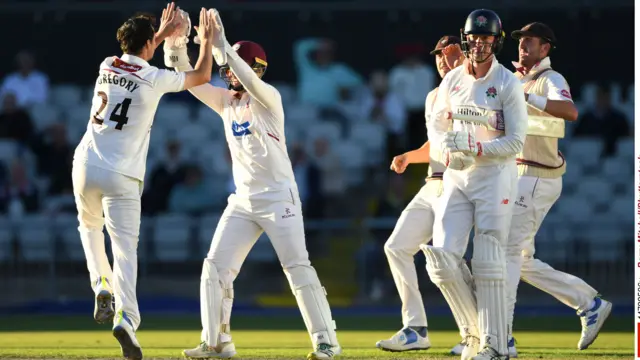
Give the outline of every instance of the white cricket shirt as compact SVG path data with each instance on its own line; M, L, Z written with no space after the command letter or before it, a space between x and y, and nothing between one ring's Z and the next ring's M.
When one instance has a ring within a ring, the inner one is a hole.
M445 134L449 129L451 122L447 117L442 114L436 115L433 111L437 98L439 88L434 88L427 96L425 104L425 116L427 132L430 145L430 149L429 154L430 158L429 167L429 174L430 176L435 173L442 173L446 170L446 166L443 161L442 156L442 144Z
M443 79L439 87L438 96L434 110L436 114L449 112L469 115L488 116L496 116L503 125L505 131L493 131L481 125L454 119L453 131L464 131L473 134L482 147L482 154L476 158L476 166L490 165L510 161L515 161L516 156L522 149L525 140L527 128L527 112L523 89L521 84L514 74L498 62L494 57L488 72L483 78L477 79L468 72L467 60L464 65L451 70Z
M183 91L185 75L182 71L178 73L170 70L162 70L152 66L142 59L132 55L125 54L120 57L108 57L101 63L94 91L91 110L86 132L75 151L74 160L116 172L143 181L146 169L146 160L149 146L150 132L160 98L166 93Z
M246 91L238 97L234 91L215 87L210 84L205 84L189 90L192 94L219 114L223 120L225 135L231 155L236 198L244 200L297 201L298 190L287 149L284 126L284 112L281 97L277 89L260 79L244 60L239 57L234 49L227 42L226 47L228 65Z

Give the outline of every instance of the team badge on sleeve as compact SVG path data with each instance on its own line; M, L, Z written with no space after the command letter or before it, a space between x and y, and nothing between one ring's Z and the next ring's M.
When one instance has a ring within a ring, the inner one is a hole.
M569 91L565 89L564 89L562 90L561 90L560 94L564 97L570 99L572 99L572 97Z

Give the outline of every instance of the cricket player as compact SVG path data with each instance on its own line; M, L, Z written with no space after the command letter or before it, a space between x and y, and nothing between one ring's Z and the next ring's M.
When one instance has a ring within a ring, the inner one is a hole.
M140 224L141 196L151 129L157 106L162 95L169 92L178 92L207 82L211 79L213 25L203 8L200 14L200 24L198 35L202 43L198 63L193 71L179 72L159 69L149 64L157 45L178 27L175 6L172 2L163 11L160 27L156 34L152 17L143 15L130 18L117 30L117 38L124 55L107 57L100 66L87 130L75 151L72 174L74 194L78 211L79 231L95 296L95 319L99 324L113 320L113 334L120 343L124 357L130 359L142 359L142 351L134 333L141 322L136 296L137 266L137 248ZM112 241L114 264L112 271L105 250L103 228L105 224ZM115 319L112 302L115 297Z
M310 263L306 246L300 198L286 146L283 105L279 92L261 79L267 69L267 57L261 46L251 41L241 41L232 46L227 42L223 25L217 10L211 9L215 22L213 52L222 77L228 85L228 90L207 84L191 89L192 94L222 117L226 136L232 160L232 168L236 192L228 197L228 205L223 213L213 236L212 245L204 261L200 286L202 332L200 345L182 354L189 358L226 358L237 354L230 333L230 317L234 295L233 284L248 253L262 233L266 232L274 247L298 304L313 345L313 351L307 355L307 359L330 359L341 352L325 291ZM190 69L186 48L169 46L169 41L165 45L165 65L181 69ZM176 35L186 38L189 32Z
M522 149L526 135L527 123L526 104L521 92L523 87L515 76L494 58L503 45L504 35L500 18L492 10L480 9L470 13L461 32L462 48L467 58L462 66L448 72L440 85L434 110L436 116L442 112L450 113L453 119L453 131L446 133L443 142L444 157L447 168L443 176L443 192L440 198L442 209L435 214L433 246L421 245L427 260L427 270L432 281L439 287L450 306L459 327L465 336L466 343L461 359L487 360L508 359L507 335L506 266L505 252L517 182L516 156ZM473 225L475 229L472 264L475 289L465 279L460 263L467 247L468 236ZM484 115L493 114L500 120L494 129L458 119Z
M389 339L377 341L376 346L382 350L398 352L413 350L427 350L431 346L427 332L427 318L418 284L417 274L414 262L414 256L420 250L419 245L431 242L437 200L442 192L442 175L446 168L441 157L441 142L444 135L449 129L451 122L446 116L438 118L430 116L435 101L438 88L436 88L427 95L425 107L425 117L429 140L420 148L394 157L390 169L401 175L408 165L415 163L429 163L428 176L424 185L402 213L393 231L384 248L395 283L402 302L402 310L403 328ZM438 73L442 78L452 69L462 64L464 57L460 48L460 38L447 35L438 40L434 50L429 53L435 56ZM461 260L460 265L471 282L471 275L465 262Z
M599 297L597 291L582 280L574 276L557 270L534 257L535 250L534 241L535 235L547 213L560 196L562 188L562 176L565 172L566 165L564 157L558 150L558 138L528 135L522 151L517 155L518 173L518 194L515 205L507 247L508 299L508 320L510 334L512 330L515 303L518 284L520 279L552 295L563 303L577 310L582 324L582 334L578 344L578 349L583 350L593 343L612 309L611 303ZM519 63L514 63L516 70L515 74L520 80L524 88L528 114L534 116L545 116L574 121L578 118L578 112L572 101L569 87L564 77L559 73L551 68L549 54L556 44L556 38L551 28L541 22L533 22L512 33L512 37L519 41Z

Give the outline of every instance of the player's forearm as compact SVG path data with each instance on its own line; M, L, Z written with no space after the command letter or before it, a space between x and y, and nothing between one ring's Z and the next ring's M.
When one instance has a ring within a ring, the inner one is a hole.
M201 102L209 107L213 110L220 114L222 110L222 101L225 91L224 89L215 87L209 83L206 83L201 85L189 88L188 91ZM183 66L179 66L175 68L176 71L183 72L188 72L193 71L193 67L189 64Z
M481 146L481 156L512 156L517 154L521 152L523 148L524 144L524 136L515 135L507 136L492 140L479 142Z
M546 112L552 116L570 121L575 121L578 117L578 111L574 104L570 101L556 100L551 100L544 96L533 94L524 94L528 105L538 110Z
M211 41L205 40L200 45L199 56L193 71L197 75L199 80L202 81L199 85L210 82L211 80L211 73L213 65L212 46Z
M420 148L410 151L406 153L408 163L412 164L417 163L430 163L430 141L426 141Z

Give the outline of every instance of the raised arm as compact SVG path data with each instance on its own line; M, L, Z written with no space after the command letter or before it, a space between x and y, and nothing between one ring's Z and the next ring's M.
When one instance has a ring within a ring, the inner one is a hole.
M319 47L321 40L317 38L305 38L307 39L298 40L294 45L294 61L297 68L299 72L303 72L315 66L310 58L310 53Z
M502 100L502 105L505 124L505 136L500 137L492 140L479 142L481 149L481 156L509 156L519 154L523 147L527 129L527 118L528 118L525 99L521 95L523 91L523 87L515 76L509 76L505 87L501 93L506 95Z
M220 114L223 109L223 100L226 90L215 87L209 83L211 74L212 65L212 41L207 41L201 43L198 62L195 71L189 62L187 51L188 36L190 31L190 21L187 13L179 9L177 10L182 21L182 28L175 34L167 38L164 45L164 57L166 66L171 67L180 72L185 72L185 84L184 89L189 90L195 97L215 111ZM197 71L204 71L208 68L209 77L207 81L196 85L191 83L187 83L187 79L197 77ZM208 66L204 59L209 61ZM202 24L200 29L203 29Z
M573 102L568 84L562 75L554 71L550 71L544 78L547 97L534 94L525 94L525 98L529 106L545 112L555 117L571 121L577 120L578 116L578 111Z

